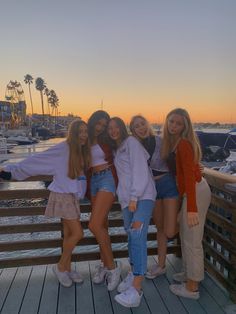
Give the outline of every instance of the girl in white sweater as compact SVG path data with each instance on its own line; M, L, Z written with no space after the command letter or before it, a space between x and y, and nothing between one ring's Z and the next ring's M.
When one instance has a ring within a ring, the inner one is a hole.
M73 282L82 282L83 280L77 271L71 271L71 260L72 252L78 242L83 236L83 232L80 220L80 210L79 199L84 197L86 189L86 179L84 175L84 170L88 168L90 161L90 148L88 142L87 124L80 120L76 120L71 123L69 129L67 139L43 152L34 155L27 158L21 162L13 164L9 164L0 170L0 178L7 179L12 178L18 180L23 180L30 176L41 175L53 175L53 180L48 189L51 191L45 213L46 217L57 217L62 219L63 232L64 236L63 241L63 252L57 265L54 265L53 270L60 283L66 287L70 287Z
M125 229L128 234L128 244L129 258L131 266L131 271L123 281L119 285L117 290L121 293L115 296L115 300L119 303L126 307L135 307L139 306L143 293L141 287L142 282L147 269L147 239L148 227L155 201L156 195L156 191L153 179L147 162L149 155L137 139L128 135L126 127L123 121L116 117L111 119L108 125L108 133L114 144L115 154L114 162L118 177L118 182L117 195L122 209Z

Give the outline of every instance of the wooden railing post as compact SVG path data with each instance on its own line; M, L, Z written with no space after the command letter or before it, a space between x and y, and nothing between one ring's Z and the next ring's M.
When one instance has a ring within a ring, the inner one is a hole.
M205 177L212 190L212 198L210 207L207 214L207 218L206 222L203 242L205 251L205 266L208 272L212 274L229 291L230 296L235 303L236 301L236 192L236 178L235 176L223 173L210 169L205 168L204 171Z
M235 252L232 252L231 255L231 261L232 265L229 271L228 277L229 279L231 288L230 289L230 296L232 300L236 303L236 229L232 234L231 240L234 248L235 248ZM236 227L236 211L233 211L232 214L232 222ZM236 203L236 196L235 194L232 198L233 203Z

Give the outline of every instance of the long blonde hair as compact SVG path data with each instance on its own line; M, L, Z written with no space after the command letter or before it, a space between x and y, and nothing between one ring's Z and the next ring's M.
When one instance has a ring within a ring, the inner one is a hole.
M134 116L131 119L129 127L130 127L130 130L133 136L137 138L139 140L141 140L136 133L134 129L134 124L136 119L142 119L147 124L149 131L149 136L154 134L153 130L148 120L143 116L139 114Z
M181 134L181 138L188 140L191 145L192 145L194 156L194 160L197 164L200 161L202 156L200 144L197 136L193 129L193 126L190 117L188 113L185 109L179 108L177 108L171 111L170 111L166 117L166 118L163 129L163 140L162 144L161 157L164 159L166 159L171 151L172 151L176 143L173 143L173 139L168 130L168 122L171 115L175 114L179 115L183 118L184 124L184 128Z
M74 179L80 175L89 168L91 158L90 155L90 148L89 141L86 142L85 145L81 145L79 140L80 128L81 125L85 125L87 128L87 124L83 121L78 119L79 120L75 120L70 124L67 137L67 142L69 146L69 157L68 174L69 178Z

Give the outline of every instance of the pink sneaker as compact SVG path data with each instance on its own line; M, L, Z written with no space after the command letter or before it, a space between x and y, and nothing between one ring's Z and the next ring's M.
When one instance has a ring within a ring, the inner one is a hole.
M63 272L59 271L57 264L56 266L55 264L52 268L53 271L58 280L62 286L66 287L70 287L72 284L73 283L70 277L69 278L69 273L67 271Z
M182 284L171 284L169 287L172 293L178 296L188 298L198 300L200 296L198 291L193 292L186 289L186 287L184 283Z
M147 272L145 276L148 279L153 279L157 277L166 273L166 267L163 268L158 265L159 264L154 264Z
M69 276L73 282L78 283L83 283L83 279L80 274L76 271L72 270L74 271L68 272L68 274Z

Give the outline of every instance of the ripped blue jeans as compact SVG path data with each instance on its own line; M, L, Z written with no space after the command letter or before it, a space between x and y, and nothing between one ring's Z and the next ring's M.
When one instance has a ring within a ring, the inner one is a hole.
M123 209L124 228L128 235L128 245L129 259L132 269L134 276L141 276L145 275L147 268L147 238L148 228L152 214L155 202L151 200L141 200L137 202L137 209L133 212L129 211L127 207ZM138 228L132 228L132 224L135 222L140 222L143 224Z

